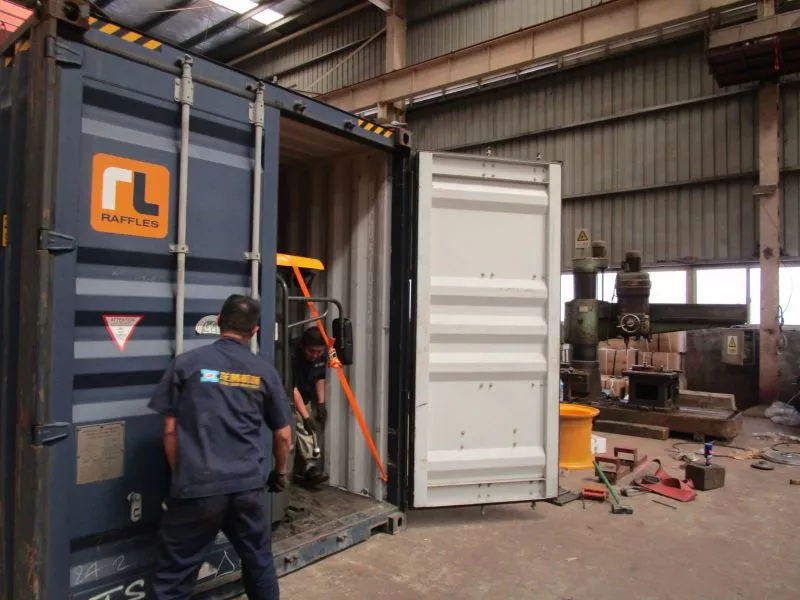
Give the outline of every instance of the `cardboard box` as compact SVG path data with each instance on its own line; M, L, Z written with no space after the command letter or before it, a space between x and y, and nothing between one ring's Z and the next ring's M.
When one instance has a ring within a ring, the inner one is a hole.
M624 350L628 349L625 344L623 339L619 338L614 338L600 343L601 347L609 348L616 350Z
M653 337L653 347L651 351L656 352L679 353L687 353L687 332L682 331L680 332L675 332L656 334Z
M627 394L628 386L628 377L614 377L606 375L601 375L601 389L608 391L611 397L617 399L623 398Z
M638 351L634 350L617 350L606 348L598 348L598 359L600 363L600 374L621 376L624 371L636 364Z
M682 370L682 355L678 353L656 352L641 353L639 357L639 364L644 365L651 366L662 369L666 371L678 371Z

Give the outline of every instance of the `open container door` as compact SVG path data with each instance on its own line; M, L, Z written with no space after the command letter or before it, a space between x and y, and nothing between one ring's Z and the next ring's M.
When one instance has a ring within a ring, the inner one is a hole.
M413 504L414 508L533 501L558 495L558 447L561 191L561 166L468 155L419 153L417 173L418 221L416 319L416 372L413 417Z

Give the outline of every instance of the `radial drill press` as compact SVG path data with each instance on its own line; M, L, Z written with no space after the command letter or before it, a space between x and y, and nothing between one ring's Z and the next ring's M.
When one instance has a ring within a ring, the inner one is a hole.
M626 343L631 339L651 339L653 334L739 325L747 322L747 305L651 304L649 300L651 285L649 274L641 270L641 253L628 251L615 281L616 303L597 300L597 275L609 267L606 243L598 240L591 245L591 256L573 259L574 283L574 300L566 303L564 331L564 342L571 345L570 365L562 367L561 374L564 385L564 399L568 401L591 402L601 399L600 368L598 358L598 342L622 336Z

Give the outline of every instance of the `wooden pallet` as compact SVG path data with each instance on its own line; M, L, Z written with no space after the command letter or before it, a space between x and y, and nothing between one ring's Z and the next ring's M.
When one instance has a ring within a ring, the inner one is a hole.
M703 436L730 441L741 433L743 420L742 412L737 411L713 410L686 408L674 412L646 410L594 404L600 411L597 420L633 423L667 428L671 431L694 435L698 437Z

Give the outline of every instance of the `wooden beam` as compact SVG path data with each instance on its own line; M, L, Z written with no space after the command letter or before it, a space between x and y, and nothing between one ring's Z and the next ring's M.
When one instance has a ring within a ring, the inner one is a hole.
M656 40L662 27L683 24L700 26L710 15L710 11L740 4L742 0L615 0L538 25L525 28L510 34L373 78L361 83L328 93L321 97L324 101L350 111L369 109L381 104L405 100L422 94L441 90L449 86L481 80L488 77L515 73L526 68L582 50L596 50L601 56L612 42L637 42L644 34L655 33Z

